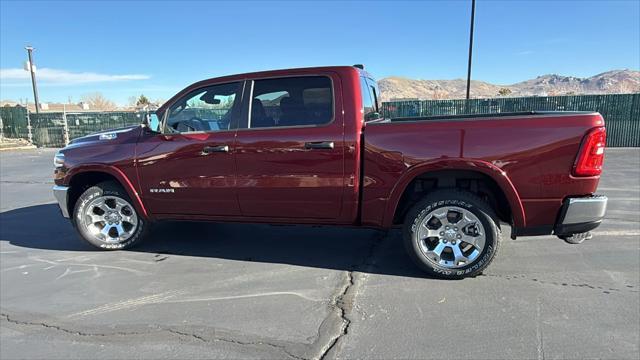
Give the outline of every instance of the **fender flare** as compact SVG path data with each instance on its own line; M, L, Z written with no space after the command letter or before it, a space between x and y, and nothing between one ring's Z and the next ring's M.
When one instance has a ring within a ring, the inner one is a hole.
M77 175L89 172L99 172L107 174L115 178L125 190L132 201L137 212L142 215L145 219L149 219L149 215L136 188L123 171L116 167L116 166L104 164L84 164L80 166L72 167L67 173L65 177L64 183L69 184L73 178Z
M511 211L515 228L525 227L526 223L524 209L520 198L516 189L506 173L491 163L482 160L478 160L457 158L446 158L420 163L409 168L401 176L394 186L387 202L387 207L384 214L383 223L385 227L391 227L395 213L401 197L409 183L418 176L425 173L443 170L465 170L478 172L488 176L495 181L503 192L509 204Z

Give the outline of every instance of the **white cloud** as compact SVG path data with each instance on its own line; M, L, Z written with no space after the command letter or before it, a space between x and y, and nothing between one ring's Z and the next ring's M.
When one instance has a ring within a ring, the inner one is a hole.
M141 74L127 74L121 75L105 74L90 72L76 72L47 68L43 68L36 71L36 77L39 83L47 84L66 85L70 85L91 83L110 82L137 80L145 80L150 78L150 76ZM29 72L19 68L6 68L0 70L0 80L5 85L13 86L18 84L5 84L6 81L12 82L29 80L30 76Z

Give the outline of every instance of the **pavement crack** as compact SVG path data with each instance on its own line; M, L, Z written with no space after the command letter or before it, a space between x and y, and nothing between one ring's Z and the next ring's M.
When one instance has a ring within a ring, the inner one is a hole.
M340 319L342 323L340 327L340 331L332 337L327 345L318 358L321 360L325 359L330 352L333 351L338 342L342 337L347 335L351 320L346 316L347 310L345 306L347 303L345 298L351 287L355 285L354 279L352 270L351 271L346 272L346 282L338 296L334 298L334 307L338 310Z
M54 325L42 322L35 322L23 321L17 320L4 313L0 313L0 317L8 322L13 324L27 326L36 326L54 330L66 333L71 335L87 337L97 337L120 336L124 336L144 334L144 332L124 332L102 333L92 333L73 330L56 325Z
M61 332L74 336L89 337L103 337L122 336L143 335L160 332L164 332L184 337L189 337L195 340L210 344L216 342L224 342L242 346L267 346L278 350L285 354L290 358L300 360L307 360L307 359L296 355L287 350L286 346L265 341L243 341L229 338L217 337L208 338L197 334L178 330L169 327L155 326L151 331L140 331L100 333L94 333L70 329L68 328L43 322L22 321L16 319L5 313L0 313L0 318L10 323L22 326L42 327L43 328Z
M321 326L319 333L321 334L327 320L331 319L332 315L337 311L337 315L338 325L337 329L333 329L333 334L330 334L320 350L318 355L312 358L322 360L329 358L335 358L335 354L341 341L349 333L349 329L352 322L349 315L354 306L359 287L361 284L362 275L359 271L365 271L375 265L374 256L378 247L382 242L388 233L383 232L373 240L366 254L360 263L354 266L352 270L345 272L344 279L340 288L336 295L333 297L330 305L335 311L330 313ZM323 339L320 335L318 340Z
M234 339L218 337L208 338L198 335L194 333L189 333L177 330L170 328L162 328L167 332L181 336L190 337L196 340L207 343L220 342L224 342L242 346L265 346L273 348L278 350L284 353L291 358L296 359L303 360L307 360L307 359L296 355L290 352L286 348L286 346L263 341L242 341Z
M482 274L481 276L493 278L497 278L507 280L521 280L534 282L539 284L556 286L561 287L565 287L580 288L598 291L604 294L621 293L629 292L632 293L638 293L639 291L632 285L625 285L625 288L613 287L605 285L594 285L582 282L557 281L545 280L541 279L538 277L533 277L522 274L521 275L515 274L509 274L505 275L501 274Z

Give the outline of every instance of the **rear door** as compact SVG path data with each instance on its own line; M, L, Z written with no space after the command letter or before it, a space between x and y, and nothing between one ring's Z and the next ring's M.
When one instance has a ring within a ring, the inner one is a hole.
M235 162L234 158L235 134L242 107L243 81L201 87L186 94L169 107L165 117L163 134L148 135L139 140L137 149L140 180L143 199L151 212L158 214L220 216L237 216L241 214L235 191Z
M340 82L339 77L331 72L324 74L257 79L247 82L246 99L247 114L236 138L237 192L243 216L271 218L337 220L341 215L343 194L345 187L344 165L345 147L343 131L343 120Z

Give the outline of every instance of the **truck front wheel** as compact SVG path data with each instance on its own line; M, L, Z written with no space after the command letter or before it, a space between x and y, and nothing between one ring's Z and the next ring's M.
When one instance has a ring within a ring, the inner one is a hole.
M104 182L88 188L84 191L78 199L74 207L73 222L81 237L93 246L106 250L116 250L128 248L141 241L146 232L147 223L138 214L126 192L118 184L111 182Z
M413 261L423 270L432 276L449 279L458 279L479 275L491 262L497 253L500 242L501 233L495 213L490 206L473 194L467 192L455 190L439 190L429 194L415 205L411 209L407 214L403 229L403 236L406 249Z

